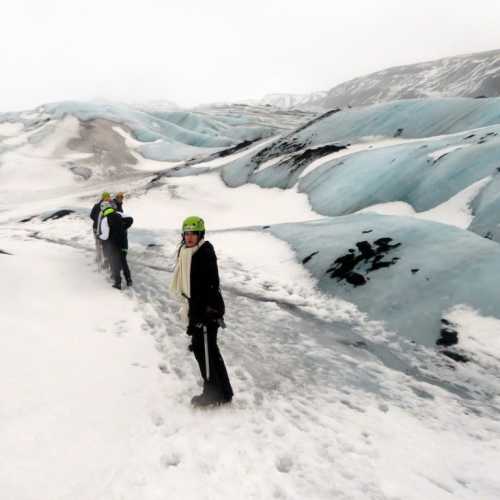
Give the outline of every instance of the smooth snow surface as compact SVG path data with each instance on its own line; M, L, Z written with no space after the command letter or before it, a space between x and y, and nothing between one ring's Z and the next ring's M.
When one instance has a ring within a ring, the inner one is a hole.
M227 189L217 173L201 176L167 178L166 182L129 202L130 211L142 220L144 226L153 229L167 228L177 229L184 218L196 214L201 214L210 229L222 229L285 222L291 218L295 220L311 220L319 217L313 212L305 195L277 189L264 189L254 185L248 185L235 189Z

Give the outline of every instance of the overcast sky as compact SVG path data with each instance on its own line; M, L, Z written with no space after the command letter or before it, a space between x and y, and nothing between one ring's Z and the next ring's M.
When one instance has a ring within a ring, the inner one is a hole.
M79 2L68 0L5 0L0 3L0 111L30 108L46 102L68 99L171 100L182 105L193 105L197 103L260 97L267 93L282 92L302 93L329 88L348 79L387 67L464 53L500 48L500 2L493 0L421 0L410 2L395 0L139 0L86 0Z

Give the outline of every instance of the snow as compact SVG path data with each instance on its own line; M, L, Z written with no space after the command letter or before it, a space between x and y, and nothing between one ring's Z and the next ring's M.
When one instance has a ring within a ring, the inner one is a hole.
M489 176L474 183L470 186L440 205L428 211L415 214L418 218L452 225L466 230L470 225L474 218L471 207L471 203L477 196L485 186L491 182L493 177Z
M2 122L4 123L0 123L0 139L3 135L3 137L8 137L15 136L22 132L22 131L24 127L22 123L18 123Z
M259 141L254 145L238 153L233 154L225 157L216 158L212 160L203 161L194 165L197 168L208 168L212 169L220 167L229 163L236 160L249 156L274 140L274 138L270 138L262 141Z
M9 289L3 289L1 300L12 313L6 330L17 334L2 336L1 360L4 401L1 414L0 439L6 460L0 469L3 495L20 500L39 498L72 498L76 500L163 498L166 491L177 498L304 498L422 498L495 498L500 491L495 468L500 445L498 422L484 402L474 401L476 413L468 410L466 399L388 367L370 352L351 346L354 341L349 323L315 324L273 302L261 302L227 291L228 327L220 342L237 392L233 407L197 412L188 407L189 394L196 390L196 367L186 348L187 340L174 313L177 305L168 297L168 274L134 265L135 292L119 294L92 270L92 253L32 239L19 227L18 231L2 228L0 247L13 253L9 267ZM212 238L220 255L223 277L240 274L241 291L245 290L244 276L266 278L270 288L309 286L310 277L294 260L289 247L268 234L238 231L214 233ZM70 236L80 224L75 218L48 223ZM19 279L27 265L34 270L29 280ZM65 316L56 313L64 306Z
M151 419L152 404L161 396L156 366L159 356L148 336L144 334L140 317L132 311L126 297L112 294L110 289L102 287L102 277L94 274L87 257L74 249L63 251L57 246L23 238L6 240L2 231L0 246L15 254L2 267L3 280L10 285L0 289L2 310L10 312L1 316L2 330L0 354L2 371L2 391L4 403L0 411L2 454L0 473L2 496L9 499L56 498L111 498L113 477L127 472L122 468L130 461L130 453L139 456L154 444L152 439L155 426Z
M469 228L472 231L484 237L487 237L495 241L500 242L500 177L498 167L492 179L492 180L471 203L475 216Z
M172 166L140 157L138 138L122 119L98 131L119 139L118 144L139 163L115 165L113 176L102 170L84 182L69 174L67 162L84 152L67 148L78 133L74 118L61 116L21 134L23 142L0 153L0 251L0 275L0 381L3 398L0 413L0 490L4 498L22 500L65 498L84 500L190 498L375 499L443 499L492 500L500 497L497 465L500 452L499 286L500 254L498 244L464 230L471 218L493 214L498 200L497 147L493 126L480 132L473 143L433 163L428 154L455 143L466 144L467 131L459 136L386 143L374 137L350 147L345 155L320 162L289 189L265 188L253 183L230 189L217 167L241 166L270 143L264 139L247 150L195 166L182 177L152 175L153 165ZM189 399L200 390L200 376L169 286L183 217L197 213L207 221L207 238L217 250L228 328L218 334L235 392L231 405L203 411L190 408ZM118 293L95 267L89 210L102 191L126 191L125 208L135 219L129 234L133 288ZM357 269L371 279L358 288L329 278L328 271L334 260L362 241L372 242L384 236L402 244L383 259L399 258L394 265L368 272L366 262ZM455 363L435 345L443 317L457 324L459 343L449 349L468 355L469 363ZM321 217L315 209L320 201L330 211L332 198L343 206L358 195L355 206L398 216L367 213ZM213 122L178 114L174 122L199 130ZM75 211L64 218L42 222L44 217L63 207ZM343 173L331 183L330 170ZM485 229L496 219L483 218ZM246 172L235 168L233 180ZM423 215L445 223L417 219ZM315 189L326 182L321 197ZM245 118L235 113L236 125Z
M448 154L452 152L469 146L470 145L456 145L452 146L446 147L445 148L435 151L429 154L429 157L434 161L436 161Z
M24 148L5 153L2 157L2 165L0 169L0 197L2 201L9 202L21 192L30 193L74 184L75 180L70 171L61 167L60 163L53 156L62 143L54 141L49 141L37 147L35 152L35 147L27 144Z
M466 305L456 305L450 311L445 317L457 326L459 339L459 346L469 354L475 357L481 357L482 361L496 366L500 360L500 319L495 317L482 315L476 310Z
M412 206L407 203L403 202L390 202L388 203L376 204L358 211L359 212L355 212L359 214L366 213L374 213L383 215L410 216L415 216L416 213Z
M151 229L172 228L178 229L183 219L191 215L196 214L203 216L207 226L212 230L284 222L288 220L310 220L319 217L311 208L305 195L277 189L266 190L254 185L248 185L235 189L227 189L216 171L200 178L193 176L169 178L159 187L151 190L146 194L130 200L128 204L132 213L143 221L144 226Z
M430 210L416 213L412 206L404 202L393 202L374 205L358 211L357 213L375 213L385 215L413 216L419 219L432 221L450 225L465 229L469 227L474 218L471 207L471 203L478 195L492 180L491 175L473 184L448 200L442 204Z

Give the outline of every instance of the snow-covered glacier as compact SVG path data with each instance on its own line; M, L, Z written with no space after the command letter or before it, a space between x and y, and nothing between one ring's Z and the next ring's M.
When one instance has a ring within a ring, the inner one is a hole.
M120 103L67 101L43 105L32 111L0 114L0 151L13 150L28 143L35 144L45 140L51 135L58 136L61 123L67 123L74 119L79 122L67 144L62 144L64 137L60 137L61 147L88 155L86 160L79 158L80 167L86 167L92 173L100 165L128 168L137 164L137 156L155 161L168 161L175 162L207 155L239 144L269 137L283 131L288 125L278 125L269 118L269 114L247 111L246 107L239 109L239 113L229 113L209 114L202 111L160 111L144 110ZM2 127L5 131L7 126L21 127L16 137L2 137ZM299 114L295 123L304 122L308 118Z
M413 499L498 499L500 316L499 176L499 100L454 99L404 102L335 112L319 117L263 106L219 105L194 112L159 110L109 104L59 103L0 117L0 299L2 407L0 414L0 446L6 459L0 469L0 488L5 497L26 500L45 498L152 500L170 494L177 498L199 498L201 490L213 498ZM200 412L189 407L190 398L198 391L199 373L190 353L178 302L169 292L182 219L194 213L205 218L208 238L216 248L225 301L227 329L218 334L236 395L230 406ZM133 217L128 254L134 286L119 293L96 268L89 210L105 191L126 191L125 208ZM177 163L158 158L182 158Z
M442 319L450 309L459 304L466 304L485 316L500 316L500 287L497 280L500 275L500 245L453 226L408 217L371 214L355 214L349 216L330 218L317 221L272 226L266 230L290 243L299 258L316 279L321 289L330 294L356 304L372 318L383 321L388 328L413 341L428 346L435 346L440 336Z
M251 182L264 187L295 188L307 194L314 209L321 214L332 216L348 214L378 204L403 201L409 204L419 213L437 207L482 179L485 183L472 206L472 211L478 220L470 228L482 235L498 238L499 213L497 209L497 178L499 174L500 130L500 99L477 100L473 99L429 99L396 102L328 113L293 132L282 136L270 144L266 144L252 155L241 158L223 167L222 176L231 187Z

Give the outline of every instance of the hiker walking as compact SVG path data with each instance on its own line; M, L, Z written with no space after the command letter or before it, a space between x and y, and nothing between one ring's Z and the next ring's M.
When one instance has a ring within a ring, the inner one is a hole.
M99 230L99 238L104 242L104 248L109 260L111 268L111 276L113 280L113 287L121 290L121 271L123 271L126 280L127 286L132 286L132 281L130 271L127 260L128 244L128 239L127 230L133 223L133 218L125 214L118 212L110 203L106 203L102 212Z
M117 193L116 194L114 200L113 198L113 203L115 207L118 212L123 213L123 202L125 195L123 192L119 192Z
M188 325L186 333L192 337L190 349L197 360L204 383L202 394L192 398L191 403L196 406L204 406L227 403L232 400L233 392L224 361L217 345L217 335L219 327L224 325L223 318L225 311L224 302L221 293L216 254L211 243L205 240L205 227L204 222L200 217L195 216L185 219L182 228L182 241L179 250L171 288L183 302L183 316Z
M109 204L111 200L110 192L103 192L100 199L92 208L90 213L90 217L93 222L93 231L96 249L96 260L99 269L106 267L106 261L103 250L103 246L102 241L99 237L99 231L101 219L101 214L105 206L105 204Z

